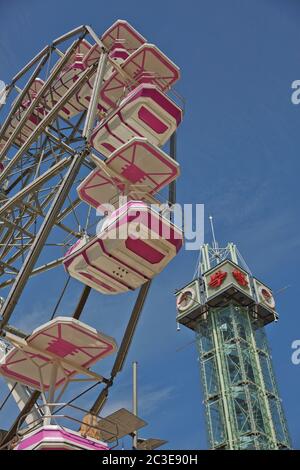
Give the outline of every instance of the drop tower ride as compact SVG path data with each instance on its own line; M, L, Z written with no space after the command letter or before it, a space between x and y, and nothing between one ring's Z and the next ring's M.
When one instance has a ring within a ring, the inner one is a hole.
M201 258L196 276L193 281L176 292L177 322L195 331L203 389L208 438L211 449L271 449L291 449L291 444L282 405L273 371L272 361L264 326L278 319L275 302L271 289L252 275L234 244L230 243L224 248L220 248L214 238L212 245L204 244L201 249Z

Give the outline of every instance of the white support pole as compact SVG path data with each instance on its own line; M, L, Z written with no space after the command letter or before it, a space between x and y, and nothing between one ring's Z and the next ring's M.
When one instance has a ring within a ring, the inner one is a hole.
M94 126L95 122L100 91L103 81L106 69L108 53L102 49L102 53L99 60L97 69L91 98L88 109L85 123L82 135L86 138L87 143L89 143Z
M133 413L136 417L138 413L138 406L137 387L137 363L135 360L132 365L133 367ZM134 431L133 436L133 449L137 450L137 444L138 436L137 431Z
M209 257L208 246L209 245L205 244L201 247L202 261L202 274L208 270L210 269L210 264Z
M49 414L49 417L45 419L44 423L45 425L49 425L51 424L53 411L54 406L48 404L55 402L54 398L57 378L58 368L58 362L54 361L51 366L50 387L49 386L47 405L47 410Z
M232 242L228 244L229 251L230 253L231 259L234 263L238 264L238 260L236 250L236 244L235 246Z

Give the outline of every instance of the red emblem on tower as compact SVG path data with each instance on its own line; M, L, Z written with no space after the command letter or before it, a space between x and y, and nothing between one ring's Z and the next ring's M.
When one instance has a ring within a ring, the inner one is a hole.
M227 275L227 272L221 271L223 270L219 270L214 274L212 274L210 278L209 285L210 287L215 288L220 287Z
M232 273L233 277L235 278L239 285L240 285L244 287L248 286L248 281L246 275L244 273L237 269L235 269Z

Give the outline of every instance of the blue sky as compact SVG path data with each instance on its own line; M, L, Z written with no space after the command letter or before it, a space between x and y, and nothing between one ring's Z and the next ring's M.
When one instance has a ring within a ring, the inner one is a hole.
M296 0L199 0L142 2L133 0L108 2L92 0L53 0L49 2L12 0L8 2L0 0L0 78L6 82L41 48L65 32L81 24L91 24L99 35L118 18L126 19L150 41L156 44L181 68L182 78L176 89L186 98L186 115L178 134L178 155L182 171L178 186L178 200L182 203L205 203L206 215L214 214L218 243L236 242L253 273L276 291L285 286L291 286L276 298L281 321L267 328L280 389L295 449L300 447L299 417L300 413L299 393L300 367L291 363L291 342L300 338L300 324L298 308L299 282L299 135L300 107L291 103L291 83L300 77L300 58L299 35L300 3ZM169 448L194 449L207 447L200 384L195 345L176 350L194 339L193 333L183 329L176 333L174 290L188 282L193 274L198 253L184 250L154 282L123 372L117 379L107 411L130 405L131 385L131 361L139 361L140 414L149 424L142 436L167 438ZM13 318L14 322L28 331L49 317L65 277L62 268L58 268L50 283L46 274L31 281ZM95 292L90 297L82 320L120 339L136 294L108 298ZM70 315L81 285L73 280L59 313ZM1 414L4 428L9 420L8 412ZM94 397L92 393L85 399L85 404L92 402ZM109 370L111 359L100 370ZM40 294L38 298L33 294L38 286ZM206 237L211 240L207 223Z

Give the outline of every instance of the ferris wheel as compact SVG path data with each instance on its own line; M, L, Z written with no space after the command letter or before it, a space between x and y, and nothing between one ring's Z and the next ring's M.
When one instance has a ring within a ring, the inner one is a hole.
M99 416L116 376L122 369L153 278L159 274L177 254L183 243L183 232L171 221L170 208L176 201L176 182L181 170L176 158L176 130L183 117L183 101L173 87L180 77L179 68L156 46L150 43L126 21L118 20L99 37L90 26L82 26L55 40L38 53L12 80L5 90L7 104L1 109L5 118L0 129L0 245L1 331L0 371L20 409L17 417L0 436L2 449L108 449L124 435L131 434L144 425L142 420L124 410L105 419ZM13 314L30 277L65 268L65 281L50 319L32 332L22 332L13 325ZM120 346L116 346L114 339L82 322L81 316L92 288L105 296L120 295L132 291L137 292L134 308L128 315L128 322ZM56 418L68 405L71 416L75 408L74 402L62 405L61 398L66 388L71 386L78 375L85 375L99 390L98 396L89 410L82 410L82 417L73 428L59 425ZM76 307L71 317L57 317L56 311L71 278L77 279L82 286ZM110 354L116 354L110 376L106 378L91 371L91 365ZM135 445L144 448L155 445L141 441Z

